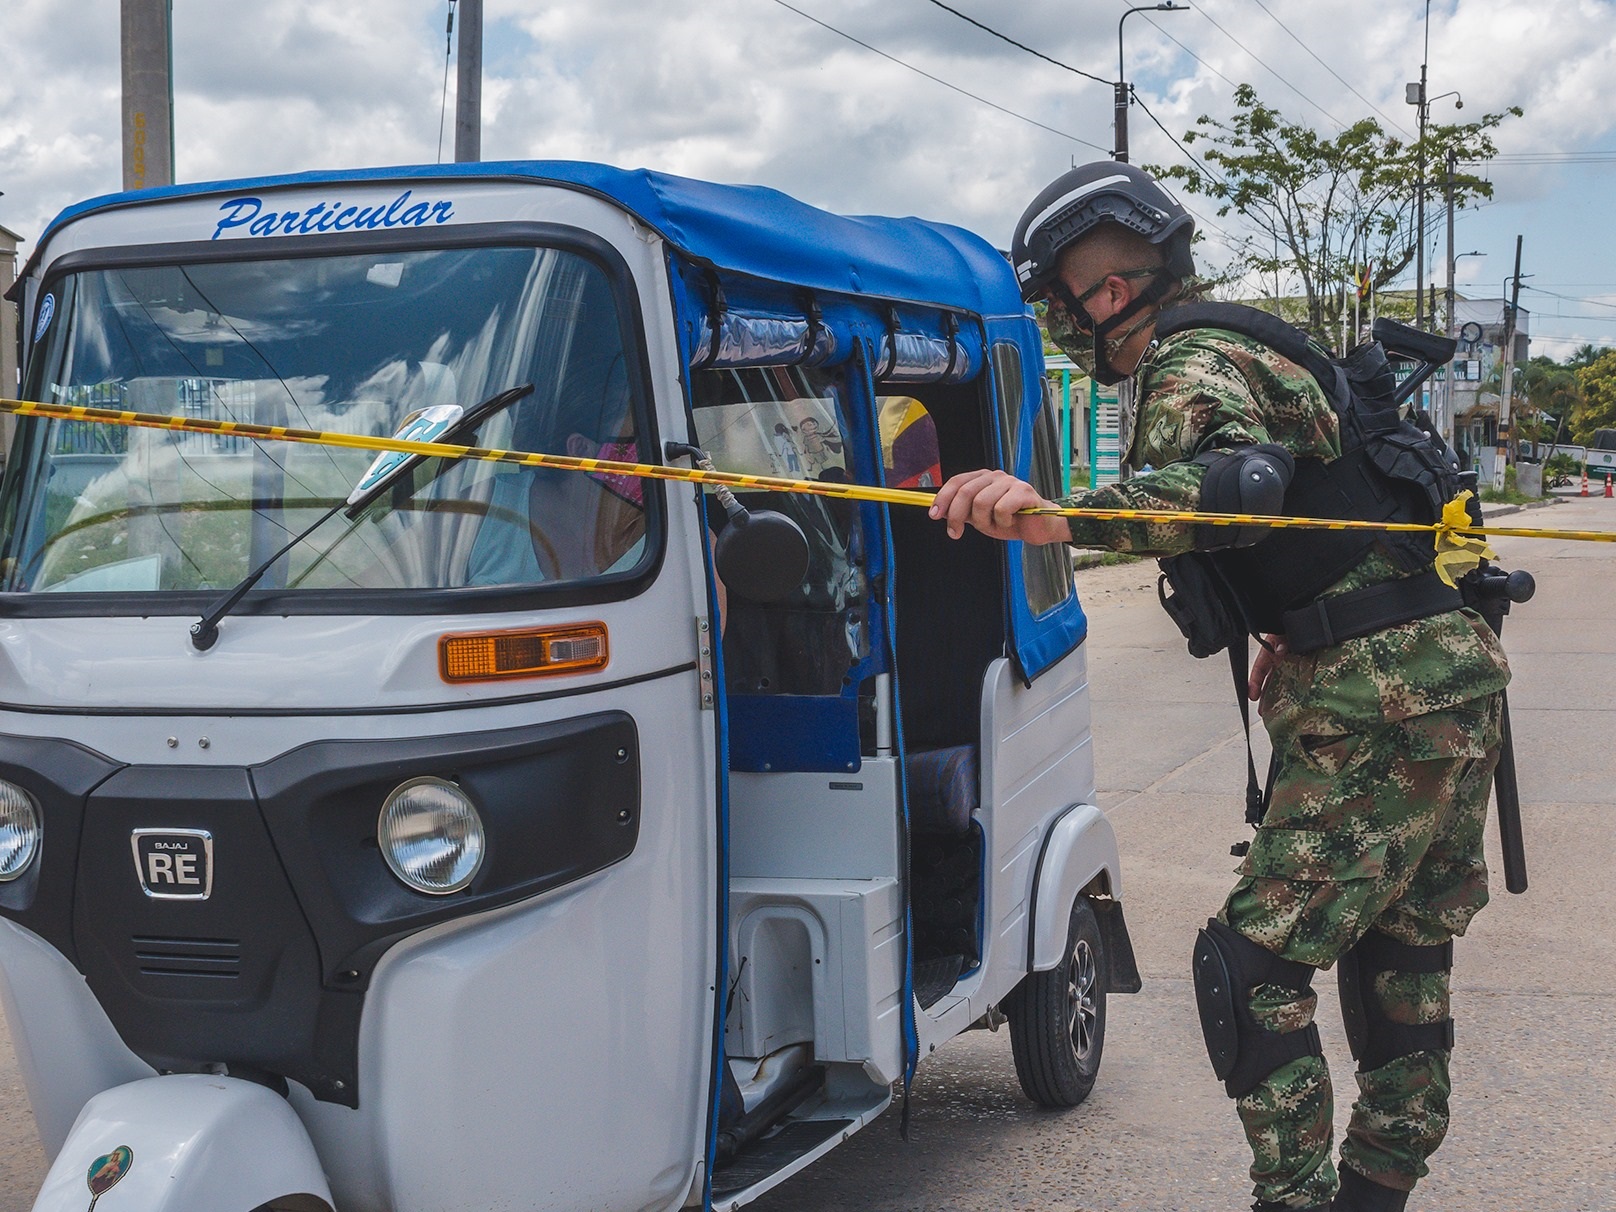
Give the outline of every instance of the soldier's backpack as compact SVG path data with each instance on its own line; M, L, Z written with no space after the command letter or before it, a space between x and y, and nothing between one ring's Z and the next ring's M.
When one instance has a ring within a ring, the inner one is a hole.
M1250 728L1245 687L1249 637L1265 632L1284 633L1293 652L1316 650L1405 621L1459 608L1463 598L1431 572L1435 537L1428 533L1278 529L1254 546L1184 554L1160 561L1159 598L1199 659L1227 649L1242 717ZM1268 313L1236 304L1199 302L1172 308L1159 315L1155 331L1158 339L1193 329L1221 330L1254 339L1310 372L1338 418L1342 454L1336 460L1299 459L1282 511L1289 516L1433 523L1461 487L1457 461L1424 411L1404 407L1435 368L1452 358L1455 342L1383 319L1376 322L1371 339L1337 361L1295 327ZM1377 546L1406 577L1362 590L1319 598ZM1248 740L1247 820L1260 821L1267 796L1258 788ZM1387 353L1417 363L1400 381Z
M1155 326L1158 339L1192 329L1222 330L1254 339L1312 373L1339 420L1341 455L1336 460L1299 459L1282 511L1292 516L1434 523L1460 488L1457 461L1424 412L1404 407L1426 377L1452 353L1452 341L1384 320L1376 322L1374 337L1337 361L1296 328L1267 313L1236 304L1196 303L1164 311ZM1359 563L1371 548L1379 547L1402 573L1421 573L1430 568L1435 553L1432 533L1278 529L1256 545L1165 560L1164 602L1189 595L1173 612L1175 620L1194 619L1194 631L1185 633L1198 657L1226 647L1237 625L1243 633L1285 632L1296 652L1322 647L1402 621L1456 607L1458 594L1431 574L1393 582L1395 589L1317 597ZM1387 350L1420 364L1399 383ZM1203 609L1207 589L1222 590L1221 608Z

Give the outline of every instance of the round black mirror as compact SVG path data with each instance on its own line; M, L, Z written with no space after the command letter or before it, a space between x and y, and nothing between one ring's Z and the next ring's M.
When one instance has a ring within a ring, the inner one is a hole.
M717 538L714 557L718 575L729 593L756 602L774 602L785 597L800 585L808 569L809 551L805 535L793 520L779 512L760 510L734 515Z

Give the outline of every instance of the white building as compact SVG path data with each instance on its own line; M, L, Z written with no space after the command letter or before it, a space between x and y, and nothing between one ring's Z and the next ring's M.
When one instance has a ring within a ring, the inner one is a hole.
M1506 299L1457 299L1455 303L1454 328L1459 347L1452 364L1451 395L1454 441L1465 467L1480 467L1485 483L1491 473L1497 442L1497 430L1500 407L1500 380L1509 307ZM1513 365L1523 366L1529 356L1530 312L1521 306L1515 312Z

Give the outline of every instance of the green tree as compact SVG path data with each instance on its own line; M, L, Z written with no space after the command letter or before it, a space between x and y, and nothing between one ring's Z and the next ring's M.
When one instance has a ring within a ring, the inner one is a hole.
M1565 365L1573 370L1592 365L1596 361L1603 355L1610 351L1608 347L1598 346L1591 343L1584 343L1575 350L1568 358Z
M1616 350L1606 350L1597 359L1575 371L1581 392L1581 405L1573 414L1572 433L1577 441L1585 444L1591 441L1596 430L1603 428L1616 428Z
M1515 415L1512 427L1515 440L1547 444L1560 442L1567 432L1572 416L1582 401L1581 389L1575 368L1539 354L1519 368L1516 378Z
M1517 106L1464 124L1428 123L1423 143L1388 134L1374 118L1364 118L1330 138L1262 103L1251 85L1241 84L1235 91L1236 113L1226 121L1203 115L1183 139L1207 166L1150 166L1156 176L1180 183L1187 192L1218 200L1220 216L1237 210L1261 231L1237 257L1242 269L1260 280L1292 275L1306 300L1305 328L1328 343L1339 330L1343 284L1352 284L1360 266L1369 266L1373 289L1380 291L1403 274L1416 258L1415 203L1423 162L1427 187L1436 198L1450 150L1458 163L1453 189L1457 206L1492 197L1492 185L1473 170L1497 154L1490 133L1508 117L1523 113Z

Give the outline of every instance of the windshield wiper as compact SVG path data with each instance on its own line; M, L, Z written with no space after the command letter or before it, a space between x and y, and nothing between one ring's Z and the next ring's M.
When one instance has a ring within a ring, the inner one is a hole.
M197 651L207 651L217 642L220 623L276 562L341 511L353 521L381 495L430 456L389 452L377 457L348 498L338 503L251 571L237 585L208 609L190 629L191 642ZM474 431L483 421L534 391L533 382L504 390L464 411L452 405L453 413L441 414L423 427L422 419L430 410L411 415L395 435L395 440L448 442Z

